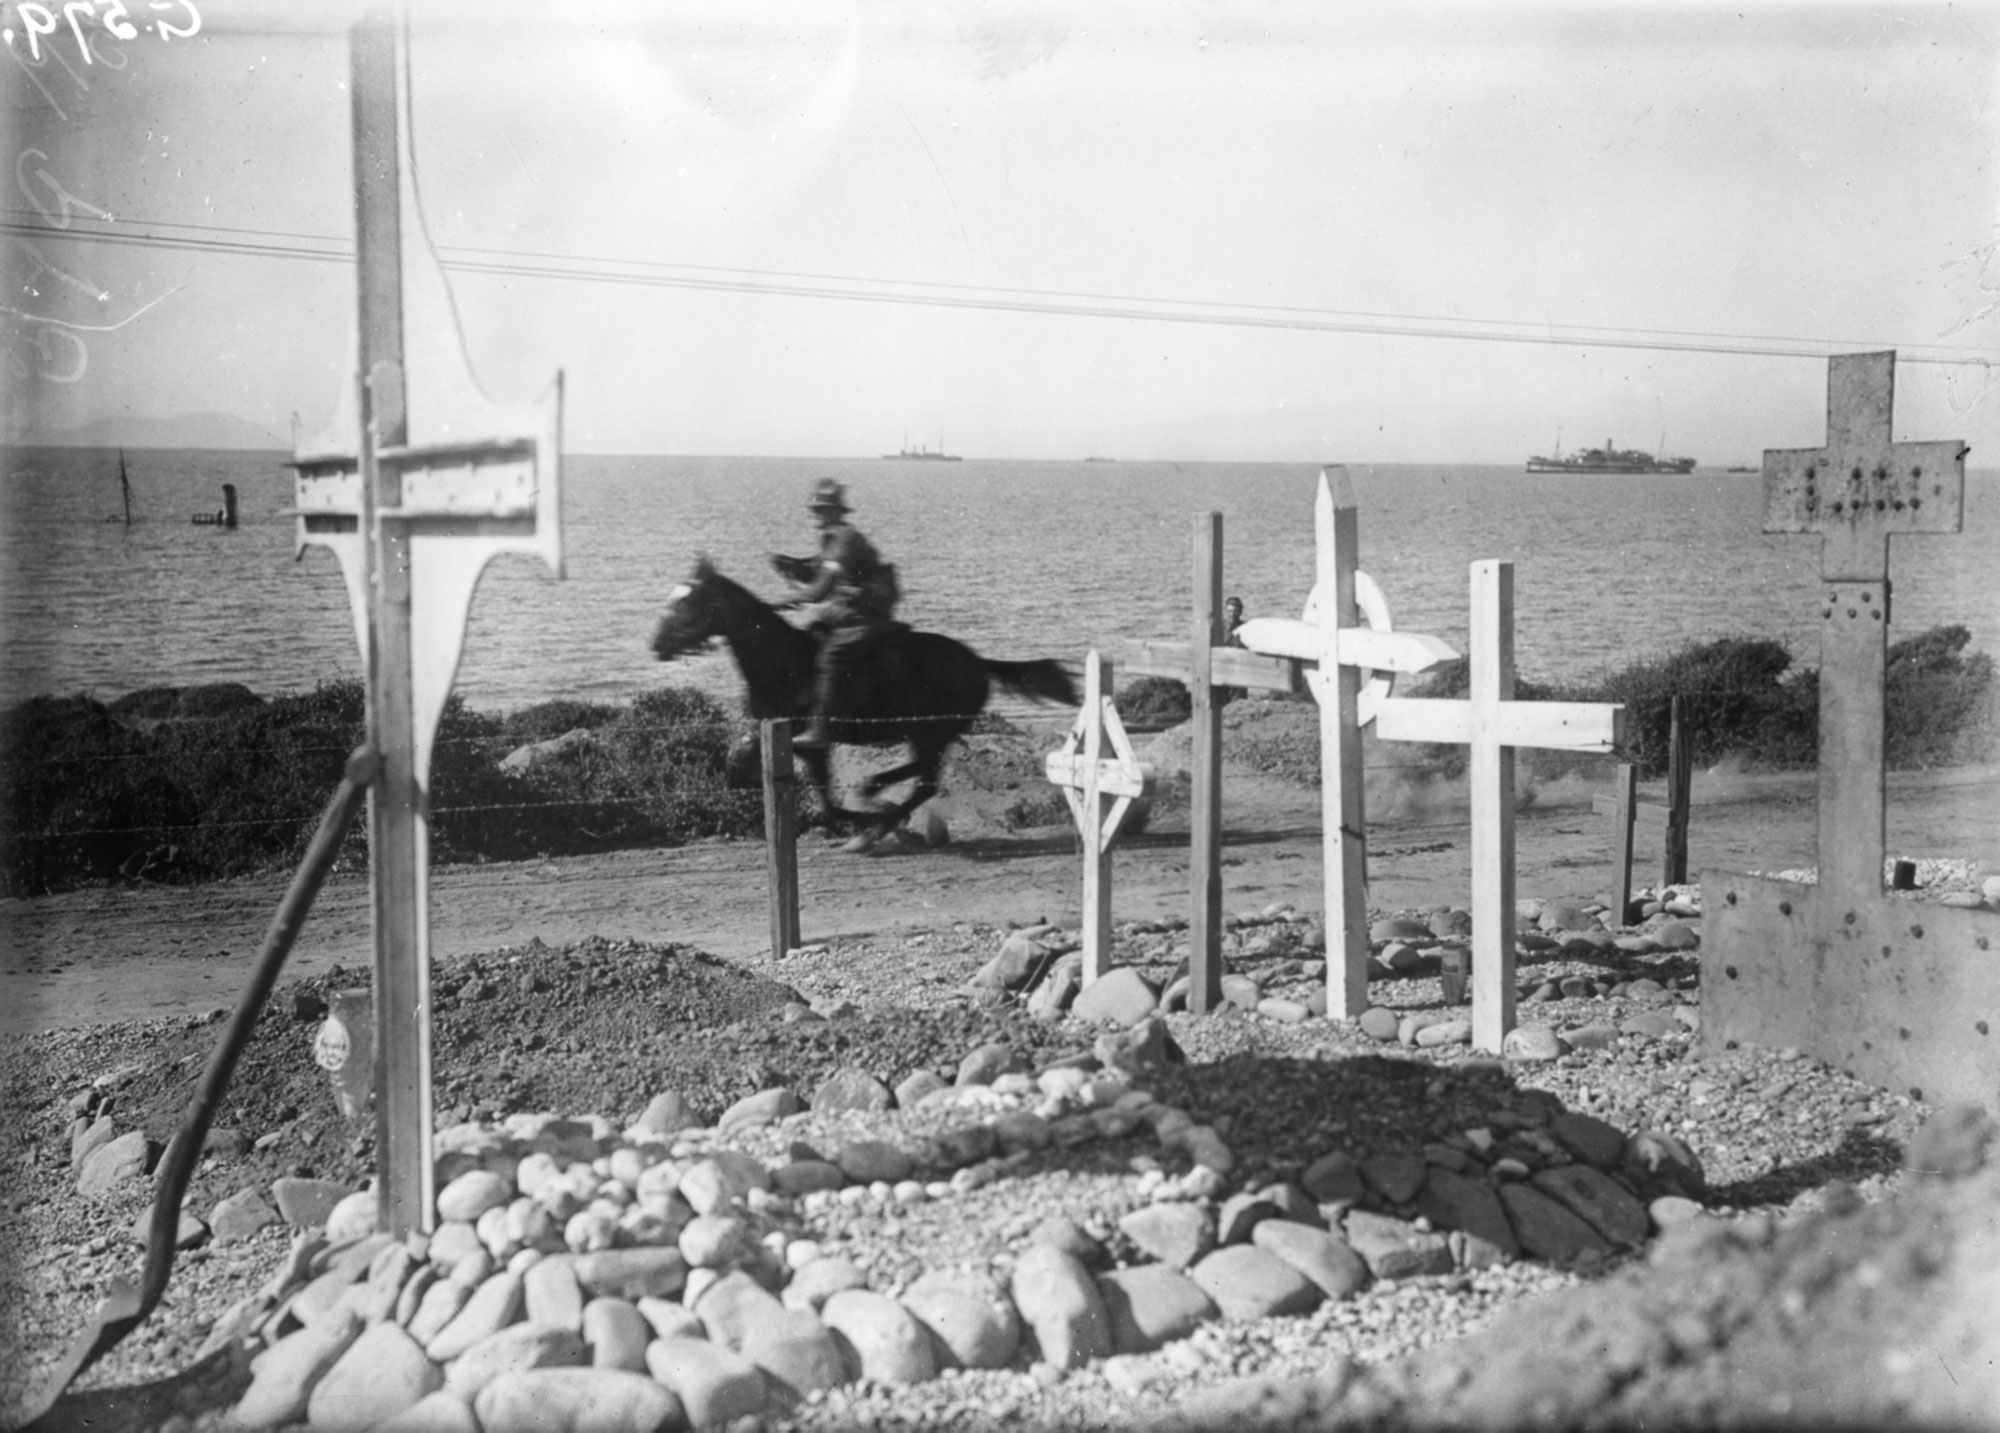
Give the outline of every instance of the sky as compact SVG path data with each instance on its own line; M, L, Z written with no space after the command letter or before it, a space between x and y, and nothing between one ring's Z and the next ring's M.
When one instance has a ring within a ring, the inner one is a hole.
M423 222L447 267L471 368L496 399L528 401L564 370L566 447L577 452L871 455L921 443L974 457L1501 463L1611 439L1723 466L1822 441L1827 353L1897 348L1897 437L1966 439L1976 468L2000 455L2000 209L1994 171L2000 8L1989 5L1131 3L890 4L859 1L550 5L413 3L408 12L413 142ZM347 381L355 274L339 254L353 234L347 32L359 7L190 0L130 5L125 41L92 24L30 36L36 9L5 0L5 110L8 386L4 436L32 441L118 414L229 413L280 435L324 425Z

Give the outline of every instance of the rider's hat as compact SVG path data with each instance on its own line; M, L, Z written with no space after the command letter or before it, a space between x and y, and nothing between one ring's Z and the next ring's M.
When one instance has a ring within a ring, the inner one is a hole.
M831 510L844 513L851 510L845 502L844 488L840 482L831 478L823 478L816 483L809 505L809 511Z

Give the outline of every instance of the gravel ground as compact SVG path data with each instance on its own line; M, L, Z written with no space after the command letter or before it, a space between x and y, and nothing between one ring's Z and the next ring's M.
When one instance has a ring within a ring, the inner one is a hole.
M858 1384L816 1397L770 1427L812 1429L878 1426L1148 1427L1210 1399L1292 1378L1354 1382L1352 1416L1410 1423L1479 1416L1411 1372L1412 1363L1464 1369L1467 1356L1436 1350L1485 1329L1517 1364L1555 1328L1586 1344L1661 1285L1708 1286L1725 1270L1766 1270L1739 1294L1754 1304L1798 1255L1830 1266L1862 1244L1895 1245L1906 1147L1930 1111L1785 1051L1740 1051L1703 1063L1687 1030L1656 1039L1625 1035L1536 1064L1475 1059L1460 1045L1427 1050L1372 1040L1352 1022L1285 1023L1234 1011L1167 1022L1183 1059L1146 1079L1148 1089L1217 1129L1237 1156L1232 1188L1287 1178L1335 1147L1362 1156L1460 1137L1539 1090L1623 1129L1672 1132L1698 1151L1726 1240L1669 1258L1636 1256L1567 1272L1526 1260L1474 1272L1385 1281L1306 1316L1210 1325L1154 1355L1115 1357L1061 1378L1025 1357L1011 1370L956 1373L910 1389ZM835 1069L858 1066L892 1085L920 1068L950 1078L967 1050L1001 1040L1032 1070L1090 1048L1097 1031L1070 1019L1047 1023L965 982L997 949L1004 932L961 924L896 942L844 942L745 969L685 948L598 941L556 951L533 946L442 964L435 975L440 1122L544 1110L629 1123L660 1090L678 1089L705 1118L757 1090L785 1084L808 1096ZM120 1272L137 1274L144 1181L93 1204L78 1196L69 1158L73 1111L87 1106L162 1142L173 1133L220 1025L221 1011L206 1018L121 1024L38 1037L0 1056L9 1126L5 1207L0 1207L1 1412L14 1408ZM922 1269L973 1265L1004 1273L1042 1218L1065 1214L1128 1260L1117 1217L1143 1204L1161 1150L1137 1135L1041 1152L986 1187L921 1204L834 1206L803 1230L893 1292ZM223 1196L294 1174L358 1183L372 1169L371 1137L341 1122L310 1047L327 991L359 983L336 975L283 988L260 1023L218 1123L229 1130L200 1169L185 1208L202 1216ZM275 1228L226 1247L207 1243L182 1254L165 1306L85 1379L86 1388L127 1389L187 1367L218 1314L265 1282L285 1258L286 1236ZM1524 951L1522 987L1586 992L1522 1004L1522 1017L1564 1030L1697 1001L1693 951ZM1264 994L1304 1000L1314 987L1315 926L1277 912L1251 916L1231 938L1231 970L1260 979ZM868 1135L923 1136L952 1112L803 1115L733 1138L734 1147L772 1155L799 1141L823 1150ZM1778 1406L1718 1372L1676 1395L1704 1421L1750 1421L1829 1404ZM1164 985L1184 960L1184 932L1154 924L1123 929L1119 958ZM1965 1210L1918 1202L1934 1232L1969 1221L2000 1269L2000 1202L1988 1177ZM1417 1012L1442 1003L1434 964L1375 982L1376 1003ZM1776 1349L1861 1336L1789 1313L1776 1331L1737 1320ZM1558 1421L1582 1424L1638 1414L1630 1372ZM1838 1307L1897 1349L1887 1296ZM1959 1407L1943 1395L1888 1408L1908 1425ZM1662 1388L1700 1361L1654 1350ZM1657 982L1660 994L1613 994L1635 977ZM1242 1403L1222 1405L1225 1424L1250 1416ZM1955 1268L1949 1248L1925 1267ZM1312 1406L1280 1405L1306 1423Z

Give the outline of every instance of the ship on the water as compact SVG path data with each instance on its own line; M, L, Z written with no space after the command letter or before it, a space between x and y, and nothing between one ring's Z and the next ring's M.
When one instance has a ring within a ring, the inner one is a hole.
M1617 448L1612 440L1608 439L1602 448L1590 448L1567 455L1561 454L1559 446L1556 457L1533 456L1527 462L1526 471L1533 473L1643 474L1687 474L1695 468L1696 460L1691 457L1658 457L1642 450Z
M914 450L906 447L895 453L882 455L885 460L925 461L938 462L955 462L962 461L961 456L944 452L941 438L939 449L933 450L921 446Z

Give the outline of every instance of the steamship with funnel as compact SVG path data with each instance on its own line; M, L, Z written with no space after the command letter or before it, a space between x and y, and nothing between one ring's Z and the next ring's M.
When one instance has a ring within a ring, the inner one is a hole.
M1691 457L1658 457L1642 450L1617 448L1612 440L1608 439L1602 448L1589 448L1567 455L1561 454L1559 442L1556 457L1533 456L1527 461L1526 472L1535 473L1634 474L1687 474L1695 468L1696 460Z

